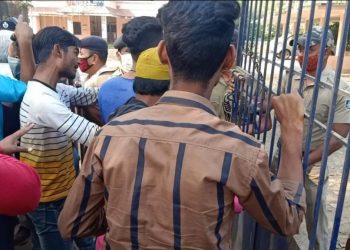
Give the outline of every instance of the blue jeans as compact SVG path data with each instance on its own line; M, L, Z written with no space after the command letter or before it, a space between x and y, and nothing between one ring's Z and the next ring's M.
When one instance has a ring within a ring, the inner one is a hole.
M17 223L17 217L13 216L8 216L0 215L0 250L4 249L9 250L10 250L14 249L13 240L14 234L14 230L15 226Z
M39 205L33 212L29 213L29 216L34 226L35 231L33 234L33 250L72 250L74 245L72 240L63 240L57 226L58 218L59 214L63 207L65 199L62 199L57 201L41 203ZM91 250L95 249L95 243L93 237L84 238L75 240L76 244L80 250Z
M79 145L75 143L73 145L73 152L74 168L75 168L76 176L79 174L80 170L80 157L78 149Z

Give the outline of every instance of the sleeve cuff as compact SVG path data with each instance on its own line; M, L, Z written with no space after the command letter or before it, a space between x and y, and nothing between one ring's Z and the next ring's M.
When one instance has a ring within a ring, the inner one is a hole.
M295 182L291 181L284 180L280 180L283 186L286 193L286 196L289 203L295 205L305 208L306 208L306 196L304 187L302 183Z

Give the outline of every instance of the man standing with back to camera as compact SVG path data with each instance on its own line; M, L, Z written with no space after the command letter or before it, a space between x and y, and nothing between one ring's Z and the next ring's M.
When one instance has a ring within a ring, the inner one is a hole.
M297 233L305 211L305 199L301 158L301 151L304 110L301 97L296 93L274 97L271 103L281 124L284 144L280 169L277 177L270 175L267 154L261 144L232 124L218 118L209 100L212 89L218 81L222 71L231 68L235 57L235 49L230 45L235 19L239 17L240 8L237 1L170 1L160 9L159 17L164 30L164 39L158 44L158 52L161 62L170 66L171 89L161 97L157 105L126 114L110 121L95 138L88 150L82 169L69 194L59 219L59 229L64 238L80 237L106 232L106 242L110 249L230 249L233 212L233 194L237 195L244 208L265 227L278 234L291 235Z

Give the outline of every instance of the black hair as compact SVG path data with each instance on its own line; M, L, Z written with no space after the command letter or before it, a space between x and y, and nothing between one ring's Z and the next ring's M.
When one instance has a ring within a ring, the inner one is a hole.
M144 16L139 17L135 17L123 26L122 31L122 38L129 50L135 61L141 52L147 49L158 46L159 41L163 38L162 28L159 22L159 20L154 17Z
M238 43L239 33L237 29L235 29L233 33L232 39L231 40L231 44L235 46L236 49L238 47Z
M35 59L36 63L43 63L48 59L55 44L58 44L65 52L69 46L73 46L80 47L80 40L72 34L65 30L59 27L55 26L49 26L51 27L46 27L42 29L34 36L33 41L33 47Z
M90 50L91 54L97 54L102 62L105 63L106 63L108 56L108 51L107 49L107 53L103 51L92 50L88 48L86 48Z
M133 88L134 92L143 95L158 95L160 96L169 89L170 81L171 80L160 80L148 79L139 77L135 77L133 85Z
M234 26L234 21L239 17L240 11L240 7L237 1L170 1L159 10L158 14L164 33L164 38L168 56L173 70L173 77L176 79L183 79L206 83L211 79L222 63L226 55L233 36Z
M122 36L121 36L119 37L115 40L115 41L113 45L115 49L119 50L119 51L126 47L127 47L127 46L123 40L122 41Z

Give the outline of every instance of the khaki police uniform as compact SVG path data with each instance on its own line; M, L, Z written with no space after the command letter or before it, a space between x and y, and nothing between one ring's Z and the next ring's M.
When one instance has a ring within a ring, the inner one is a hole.
M219 81L215 87L213 88L212 93L210 99L210 101L218 115L219 118L225 120L225 115L223 106L224 100L224 96L227 91L229 86L225 81L223 77L221 77Z
M326 125L328 120L328 114L331 108L332 96L332 89L331 89L321 82L324 82L334 85L335 77L335 72L330 69L324 69L321 75L321 81L319 85L319 90L316 108L315 119ZM309 236L311 234L314 212L317 189L319 181L321 162L318 162L308 167L305 182L305 186L307 202L306 223ZM329 245L328 220L326 206L326 199L328 183L328 168L326 174L321 202L319 218L315 245L315 249L327 249ZM336 106L334 119L333 123L350 123L350 97L339 91L336 101ZM311 114L313 92L315 88L314 80L305 79L303 88L302 89L304 99L305 113ZM325 135L325 131L314 123L312 130L311 144L310 151L312 151L324 143ZM308 130L309 119L305 118L304 120L303 145L303 152L305 149L306 137ZM299 89L301 79L300 75L294 75L292 78L292 89L296 88ZM340 79L339 88L350 92L350 86L342 79ZM288 75L285 76L282 82L282 92L286 92L287 88ZM278 160L278 154L274 155L273 167L276 167Z
M120 72L120 69L116 67L108 67L105 65L102 67L94 74L88 79L87 80L82 82L82 85L85 87L90 87L99 88L103 83L111 78L115 73L116 72Z

